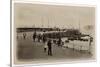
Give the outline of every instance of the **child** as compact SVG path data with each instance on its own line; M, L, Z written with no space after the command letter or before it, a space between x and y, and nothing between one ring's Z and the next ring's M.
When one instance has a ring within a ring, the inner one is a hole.
M47 50L47 46L48 48L47 43L48 42L45 42L44 47L44 52L48 51Z

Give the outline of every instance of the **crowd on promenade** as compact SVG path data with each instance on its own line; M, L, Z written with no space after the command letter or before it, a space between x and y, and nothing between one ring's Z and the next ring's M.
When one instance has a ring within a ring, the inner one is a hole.
M60 34L56 36L57 35L53 36L57 38L56 39L54 38L50 38L51 36L46 34L46 32L44 30L42 34L41 33L37 33L35 30L32 35L32 38L33 42L40 42L44 43L44 48L43 48L45 53L46 51L48 54L48 55L52 56L52 44L56 44L58 47L62 47L64 44L64 43L61 38L62 38L60 35ZM26 39L27 35L24 31L23 35L23 39ZM67 43L69 43L69 40L66 40ZM91 42L90 43L91 45Z

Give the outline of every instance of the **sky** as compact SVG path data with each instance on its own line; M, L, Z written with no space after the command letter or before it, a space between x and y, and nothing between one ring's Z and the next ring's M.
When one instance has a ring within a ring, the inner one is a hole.
M89 26L93 26L91 28L92 30L92 28L95 24L95 9L94 7L90 7L74 6L69 6L53 5L47 5L39 4L23 3L15 3L14 6L14 22L16 27L52 27L67 28L72 28L84 30L88 28L85 27Z

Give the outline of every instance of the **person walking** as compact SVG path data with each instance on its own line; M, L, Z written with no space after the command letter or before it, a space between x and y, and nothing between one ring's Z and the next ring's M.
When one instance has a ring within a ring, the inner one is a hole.
M47 35L43 34L43 43L47 42L46 41L46 36Z
M23 39L26 39L26 33L23 33Z
M50 39L47 44L48 48L48 55L52 56L52 44Z
M33 41L35 41L36 37L36 30L33 35Z

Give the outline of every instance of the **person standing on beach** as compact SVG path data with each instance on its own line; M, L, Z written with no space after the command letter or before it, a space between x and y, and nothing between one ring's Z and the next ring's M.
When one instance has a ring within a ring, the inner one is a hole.
M26 33L23 33L23 39L26 39Z
M47 35L43 34L43 43L47 42L46 41L46 36Z
M36 30L33 35L33 41L35 41L36 37Z
M50 39L47 44L48 48L48 55L52 56L52 44Z

